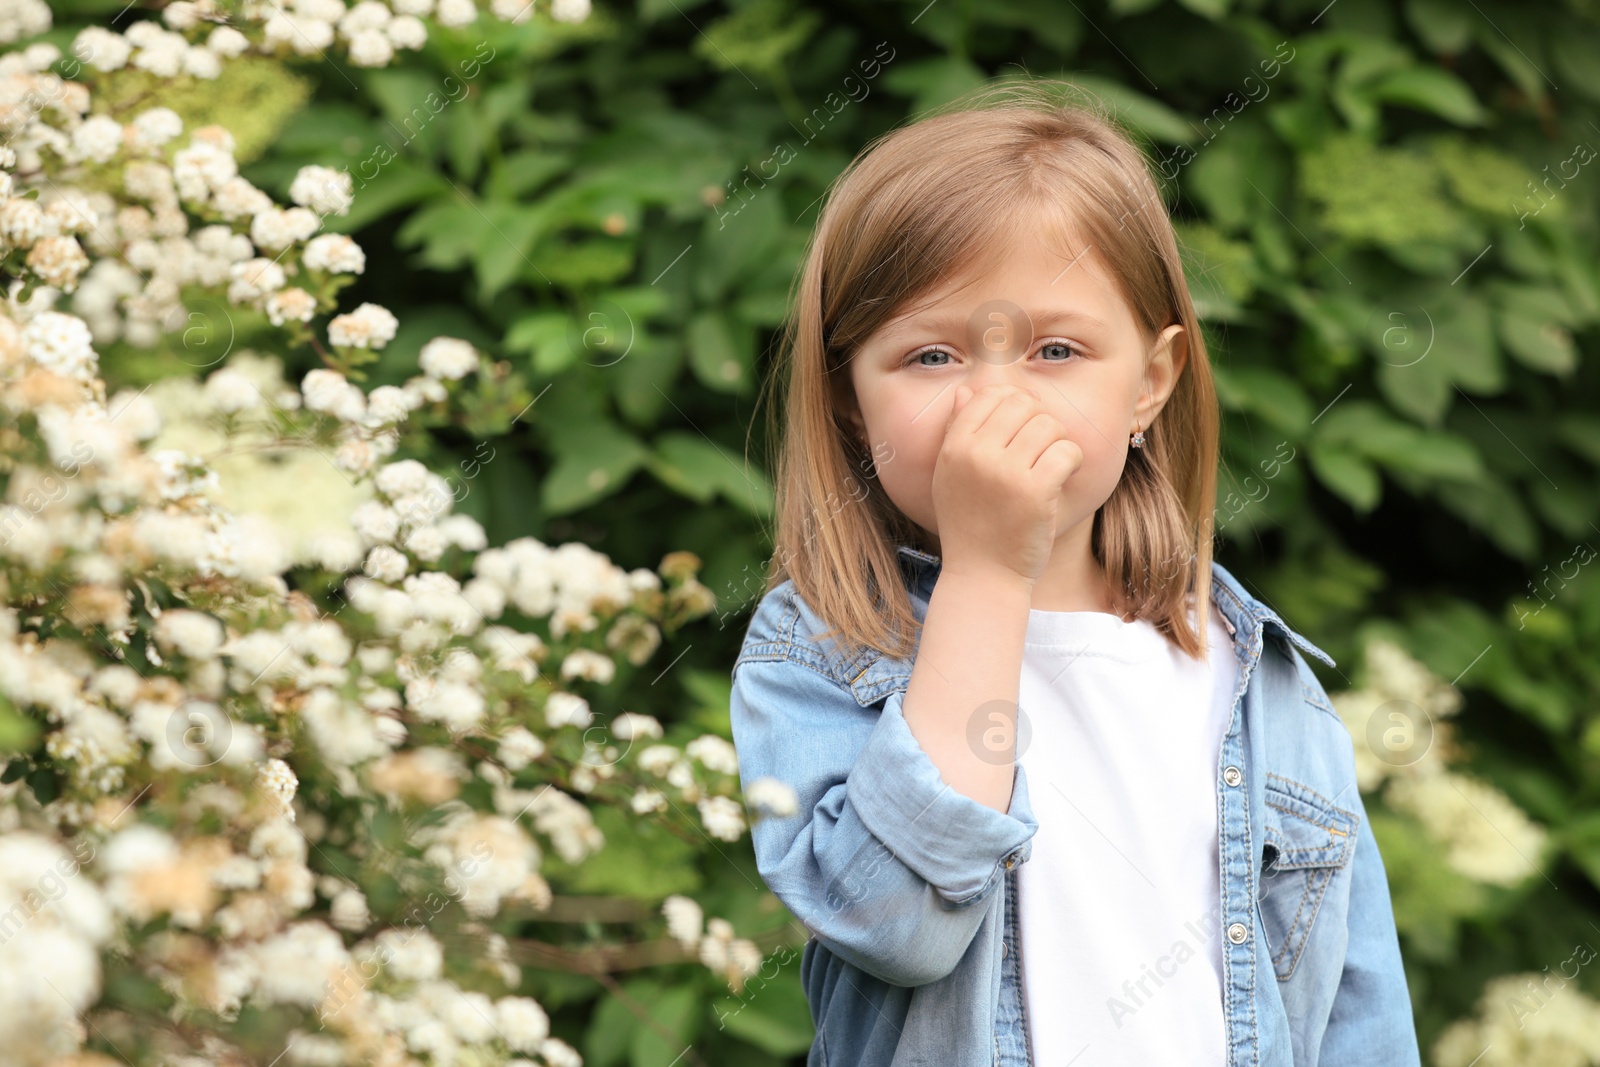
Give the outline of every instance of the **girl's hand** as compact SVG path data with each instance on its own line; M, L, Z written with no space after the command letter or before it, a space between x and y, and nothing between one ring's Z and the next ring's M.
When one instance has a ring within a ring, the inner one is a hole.
M960 384L933 474L932 492L945 571L968 571L1017 576L1030 588L1047 564L1056 534L1055 520L1064 481L1083 463L1083 450L1068 438L1063 424L1044 410L1036 395L1017 386L992 383L975 392Z

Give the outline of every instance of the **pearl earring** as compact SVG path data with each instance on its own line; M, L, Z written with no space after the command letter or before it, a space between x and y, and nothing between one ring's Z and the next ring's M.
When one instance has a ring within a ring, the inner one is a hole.
M1135 448L1143 448L1145 437L1143 430L1138 428L1136 423L1136 429L1130 436L1130 445Z

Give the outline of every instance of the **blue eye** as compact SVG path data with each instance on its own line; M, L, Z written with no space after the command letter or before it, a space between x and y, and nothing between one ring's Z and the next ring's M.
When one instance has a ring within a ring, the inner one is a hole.
M930 367L947 365L951 356L950 351L939 347L930 347L911 353L905 360L903 365L913 365ZM1082 353L1075 345L1060 341L1053 341L1042 345L1039 351L1042 362L1069 362L1074 355L1081 357ZM939 355L945 357L947 363L932 363L922 362L922 356Z

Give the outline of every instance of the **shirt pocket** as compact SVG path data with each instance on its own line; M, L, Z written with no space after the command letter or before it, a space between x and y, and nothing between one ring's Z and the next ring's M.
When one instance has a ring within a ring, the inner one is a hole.
M1292 779L1269 772L1265 785L1265 811L1258 906L1276 976L1280 981L1290 979L1310 939L1322 903L1334 879L1348 877L1348 866L1355 849L1358 815L1337 806L1308 787Z

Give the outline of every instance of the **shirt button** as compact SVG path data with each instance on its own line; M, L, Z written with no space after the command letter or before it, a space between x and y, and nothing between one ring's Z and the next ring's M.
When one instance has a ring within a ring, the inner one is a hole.
M1238 786L1242 780L1242 774L1238 767L1234 766L1227 766L1223 773L1223 777L1226 784L1231 787Z
M1007 943L1003 941L1002 944L1002 958L1006 957L1008 949Z
M1241 944L1248 938L1248 931L1244 924L1236 922L1230 925L1227 930L1227 935L1230 941L1235 944Z

